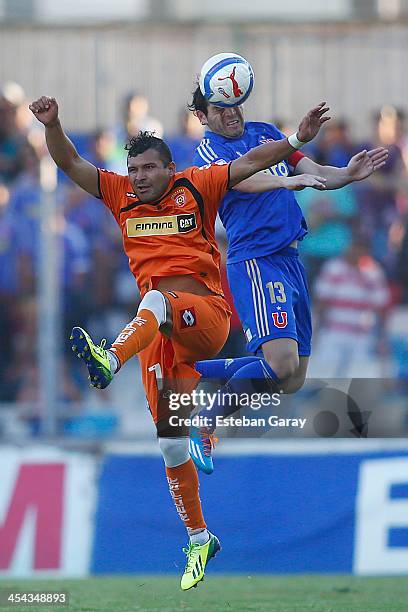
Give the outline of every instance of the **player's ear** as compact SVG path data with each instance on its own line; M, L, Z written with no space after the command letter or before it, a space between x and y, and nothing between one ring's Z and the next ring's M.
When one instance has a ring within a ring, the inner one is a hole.
M196 114L197 117L202 125L206 125L208 124L208 120L207 117L203 111L197 110L195 114Z
M170 177L174 176L174 175L176 172L176 166L174 162L172 160L168 165L169 173Z

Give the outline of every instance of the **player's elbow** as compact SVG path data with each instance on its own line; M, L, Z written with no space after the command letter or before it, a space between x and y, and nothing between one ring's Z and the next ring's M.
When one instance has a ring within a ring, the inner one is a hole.
M54 161L60 170L75 182L75 177L77 173L77 165L78 159L74 156L70 154L69 156L65 156L57 157L53 156Z

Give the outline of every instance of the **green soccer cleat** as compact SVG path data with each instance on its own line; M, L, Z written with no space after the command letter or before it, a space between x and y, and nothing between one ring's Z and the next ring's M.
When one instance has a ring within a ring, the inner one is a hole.
M214 557L221 548L218 538L211 533L208 542L202 545L189 543L188 548L183 548L183 552L187 555L187 561L184 573L181 579L181 590L187 590L193 587L197 587L197 585L204 577L205 569L210 559Z
M90 385L96 388L102 389L107 387L113 378L107 353L105 349L106 340L104 338L99 345L95 345L87 332L83 329L79 327L73 327L70 339L72 342L72 350L76 353L78 357L84 360L89 372Z

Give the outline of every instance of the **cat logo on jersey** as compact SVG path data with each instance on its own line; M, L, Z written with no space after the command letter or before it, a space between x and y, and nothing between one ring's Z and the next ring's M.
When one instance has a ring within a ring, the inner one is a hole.
M196 325L196 317L195 310L192 306L191 308L185 309L184 311L180 312L181 318L181 326L180 324L181 329L191 327L195 325Z
M186 203L186 197L184 189L179 189L174 192L171 197L174 201L177 206L179 207L183 207Z
M280 312L276 312L272 313L272 316L274 323L275 326L281 329L286 327L288 323L287 312L285 311L278 311Z
M184 214L167 216L155 217L130 218L126 220L127 234L128 237L153 236L167 235L190 232L197 227L195 212L190 214Z

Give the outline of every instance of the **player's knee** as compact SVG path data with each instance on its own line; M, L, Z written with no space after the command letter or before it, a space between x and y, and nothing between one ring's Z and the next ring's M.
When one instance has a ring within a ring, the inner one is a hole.
M154 289L147 292L144 296L139 305L138 309L138 313L143 309L149 310L153 313L157 320L159 326L166 322L166 303L165 296L159 291Z
M159 445L166 467L173 468L171 467L176 467L185 463L189 460L189 440L187 437L179 438L173 438L159 437L158 440Z
M296 373L290 377L285 380L282 385L282 388L285 394L291 394L295 393L301 389L304 384L305 380L305 375Z
M280 381L284 382L294 376L298 369L299 365L299 359L298 354L290 350L285 351L280 351L279 354L266 354L265 358L268 364L273 370Z

